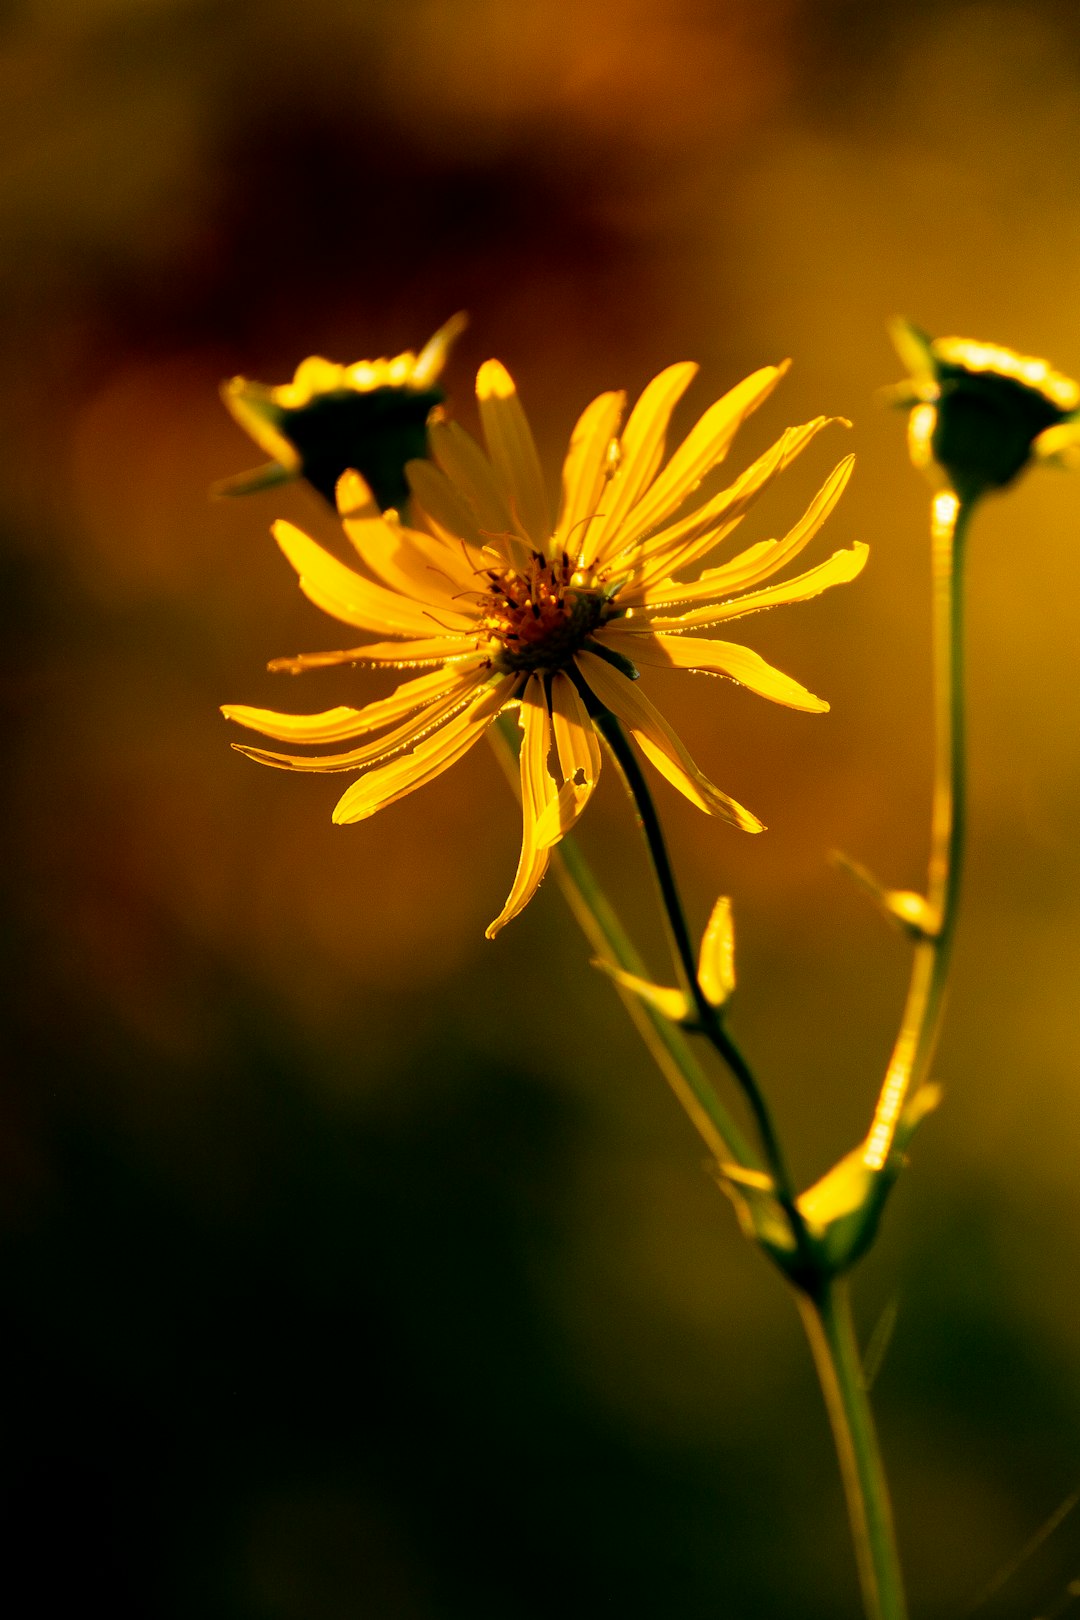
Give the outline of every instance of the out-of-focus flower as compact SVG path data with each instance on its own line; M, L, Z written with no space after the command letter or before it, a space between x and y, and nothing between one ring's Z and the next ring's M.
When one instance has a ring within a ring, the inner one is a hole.
M222 400L237 422L273 460L266 466L219 482L212 491L219 496L241 495L303 477L333 505L337 481L348 468L361 471L381 509L402 507L409 493L403 470L408 461L425 453L427 417L446 398L438 384L451 344L464 327L467 318L459 312L438 330L417 356L410 350L391 358L340 365L317 356L302 360L291 383L270 387L238 376L222 385Z
M1053 370L1045 360L1024 356L996 345L955 337L932 339L900 319L891 328L894 344L911 374L907 380L886 392L893 402L910 409L909 444L913 462L920 468L939 467L961 500L971 500L992 489L1005 487L1033 460L1080 468L1080 384Z
M552 849L582 813L598 781L602 755L591 717L605 709L622 721L652 764L697 807L752 832L762 823L706 779L671 728L637 685L637 664L722 674L775 701L814 713L829 706L745 646L696 634L771 606L806 600L862 571L868 547L858 544L781 583L763 584L801 552L833 509L850 475L853 457L841 462L785 538L761 541L688 582L678 579L734 531L753 501L831 419L821 417L788 431L730 486L679 517L704 475L724 458L741 422L769 396L786 367L765 367L712 405L663 467L666 434L672 411L698 368L674 365L650 382L619 433L625 395L606 392L585 408L571 437L557 513L551 510L531 432L512 380L500 362L488 361L478 373L477 390L487 454L453 422L433 422L430 432L432 459L408 467L417 527L405 527L392 512L381 514L364 480L349 471L336 491L343 526L364 571L348 567L288 522L273 530L310 600L337 619L388 639L338 652L299 656L270 666L294 670L350 662L418 671L386 699L303 717L229 705L226 716L280 741L318 744L382 734L346 752L310 757L235 745L258 761L288 769L363 772L335 806L335 822L360 821L439 775L463 755L509 705L520 709L524 834L517 876L489 938L526 905L546 872Z

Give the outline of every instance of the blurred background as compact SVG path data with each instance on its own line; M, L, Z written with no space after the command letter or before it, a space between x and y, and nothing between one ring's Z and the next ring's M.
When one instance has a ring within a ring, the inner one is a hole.
M116 1620L537 1620L557 1614L848 1620L859 1608L831 1444L796 1316L703 1168L701 1149L589 958L552 882L494 945L482 938L515 870L519 813L483 749L431 787L358 828L329 823L342 782L266 771L231 752L221 701L310 710L374 696L378 678L346 670L289 679L264 673L270 657L340 644L340 630L303 599L267 528L284 515L331 541L334 524L304 488L211 505L208 484L259 459L216 398L224 376L284 381L308 353L349 361L418 346L456 308L472 313L446 379L467 426L475 365L496 353L516 374L552 475L581 404L687 357L703 365L681 424L755 366L792 355L795 370L736 444L739 467L790 423L834 411L855 425L818 442L747 520L748 539L783 531L848 447L860 468L813 559L862 537L873 557L857 585L747 623L745 640L833 702L829 717L795 715L721 682L656 674L650 686L707 771L770 824L765 838L741 838L657 786L696 927L721 891L735 900L741 980L732 1023L773 1096L801 1180L811 1181L863 1134L902 1001L909 951L826 860L839 847L901 886L922 881L930 789L926 489L906 465L902 422L873 399L900 371L883 331L889 315L1012 345L1080 373L1080 14L1074 4L825 0L9 0L0 13L0 310L6 831L2 1165L4 1595L11 1615L67 1613L94 1593ZM876 1395L916 1614L960 1617L1080 1481L1080 843L1079 480L1041 472L985 511L971 555L971 860L948 1026L937 1066L947 1103L925 1127L855 1296L862 1333L896 1313ZM626 805L606 780L582 836L662 970L648 879ZM990 1620L1063 1612L1080 1565L1080 1511L976 1612Z

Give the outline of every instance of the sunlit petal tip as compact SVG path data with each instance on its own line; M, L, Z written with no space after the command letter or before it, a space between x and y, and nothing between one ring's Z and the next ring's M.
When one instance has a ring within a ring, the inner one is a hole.
M413 367L413 383L420 388L427 388L440 376L452 345L468 325L468 314L464 311L459 311L448 319L430 338L418 355Z
M335 490L335 500L338 513L341 519L378 518L380 513L368 483L356 469L348 468L338 478Z
M476 390L479 399L495 398L506 399L517 393L513 379L501 361L493 358L482 363L477 375Z
M928 335L905 318L897 316L890 319L887 324L888 333L895 349L902 362L916 382L932 382L935 372L931 340Z

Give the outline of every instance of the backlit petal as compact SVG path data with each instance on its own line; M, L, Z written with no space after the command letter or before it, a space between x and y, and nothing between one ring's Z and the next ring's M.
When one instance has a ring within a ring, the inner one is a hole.
M845 419L823 416L788 430L729 486L684 518L643 540L640 547L640 559L633 583L635 588L687 568L705 556L731 532L741 518L768 487L812 441L822 429L834 423L846 424Z
M583 561L588 562L606 557L614 545L623 543L617 538L623 520L655 475L663 457L669 423L675 407L699 369L693 362L682 362L668 367L649 382L633 408L619 443L619 468L604 502L604 508L597 516L582 550Z
M480 367L476 387L482 426L493 466L506 492L519 529L529 538L535 548L547 554L552 528L550 508L540 463L532 433L513 380L498 360L489 360Z
M724 458L741 423L767 398L787 368L770 365L751 375L708 409L672 456L667 465L629 513L618 534L619 549L665 522L697 486L706 473Z
M763 830L761 822L742 806L714 786L698 768L679 739L656 709L636 685L595 654L582 650L576 656L576 662L591 689L604 705L626 724L638 745L658 770L695 805L707 813L716 815L747 831L756 832Z
M320 773L332 773L361 768L391 756L416 743L467 703L483 676L475 673L457 690L446 695L410 716L403 724L359 748L332 755L294 755L233 743L233 748L258 762L279 768Z
M355 471L348 471L339 479L336 492L339 513L346 534L366 567L392 591L438 611L438 616L451 628L465 628L472 617L454 598L475 585L475 576L461 550L399 523L394 516L380 512L364 480Z
M482 538L515 566L527 564L530 547L518 534L515 519L507 504L503 491L482 451L472 438L454 422L433 422L428 429L429 444L435 461L471 510Z
M829 704L811 693L798 682L777 670L749 648L730 642L673 635L650 634L638 636L606 629L597 634L596 639L638 664L703 672L726 676L762 696L805 712L827 712Z
M473 567L483 566L485 542L474 515L455 487L439 468L428 460L413 460L406 464L406 474L414 497L413 504L434 532L445 540L456 541L468 556Z
M835 468L804 514L781 540L761 542L738 555L727 564L704 572L698 580L685 584L672 580L627 589L620 598L628 604L640 601L648 611L663 606L730 598L737 591L746 589L769 577L796 557L816 535L834 508L847 484L854 466L854 456L848 456ZM684 557L678 566L687 565Z
M511 700L521 681L510 675L487 689L462 712L455 715L432 736L418 743L412 751L366 773L348 788L335 808L332 819L337 823L350 823L362 820L431 781L461 758L486 731L502 707Z
M222 706L223 716L248 728L283 741L316 744L348 739L389 725L422 706L452 691L464 690L483 667L483 659L476 659L467 664L459 664L424 675L404 683L390 696L370 703L360 710L342 706L317 714L297 715L238 705Z
M470 659L476 655L477 639L476 635L435 637L418 640L373 643L349 649L295 655L272 660L267 667L270 672L298 674L306 670L348 664L405 669Z
M649 630L677 630L705 627L737 618L774 606L809 600L834 585L849 582L858 576L867 562L869 547L857 541L850 549L840 551L816 567L785 582L737 597L727 602L696 609L676 617L643 616L630 622L635 632Z
M283 551L298 573L301 589L315 605L342 621L367 630L386 635L417 636L438 628L430 612L420 604L363 577L342 563L291 523L279 521L273 525L273 533ZM460 613L455 619L443 613L443 628L466 631L473 627L469 619Z
M597 504L612 473L609 454L625 402L624 392L608 392L593 400L582 413L574 429L564 464L562 482L562 505L551 548L552 556L564 549L576 557L580 553L585 537L585 527L597 511Z
M555 801L549 804L537 824L536 841L542 848L554 845L569 831L585 809L599 779L602 757L599 741L577 689L567 673L557 671L551 679L552 722L556 751L563 785Z
M534 675L529 678L522 699L519 723L524 734L519 759L523 821L523 837L518 866L513 885L503 909L486 931L487 938L494 938L503 926L520 912L536 892L550 862L550 848L537 846L536 828L547 806L556 798L557 789L547 764L552 738L550 721L541 677Z

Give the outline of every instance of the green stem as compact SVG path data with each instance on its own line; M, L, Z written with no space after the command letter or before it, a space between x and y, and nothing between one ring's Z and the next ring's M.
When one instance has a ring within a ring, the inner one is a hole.
M631 1018L688 1117L718 1163L733 1162L754 1170L759 1164L758 1157L720 1099L708 1077L699 1064L681 1028L655 1008L616 984L617 990ZM565 835L553 856L552 866L571 911L596 954L629 973L645 977L646 968L573 836ZM500 763L516 792L520 788L516 763L516 729L508 717L501 717L491 734Z
M866 1148L866 1164L874 1170L883 1166L891 1149L894 1132L907 1096L926 1082L940 1034L958 910L966 822L963 573L965 543L975 501L959 502L951 494L935 496L932 521L932 562L935 747L934 786L927 893L929 926L916 945L908 994Z
M888 1490L855 1334L846 1279L829 1279L815 1294L797 1293L797 1299L827 1407L840 1466L867 1620L906 1620L907 1611Z
M805 1237L805 1226L795 1204L794 1190L771 1113L750 1066L723 1025L717 1009L707 1000L699 981L696 960L686 919L659 818L646 780L636 756L616 716L601 708L593 716L620 768L636 808L660 894L673 948L693 1001L701 1029L731 1071L744 1094L754 1116L777 1197L789 1219L796 1238Z

